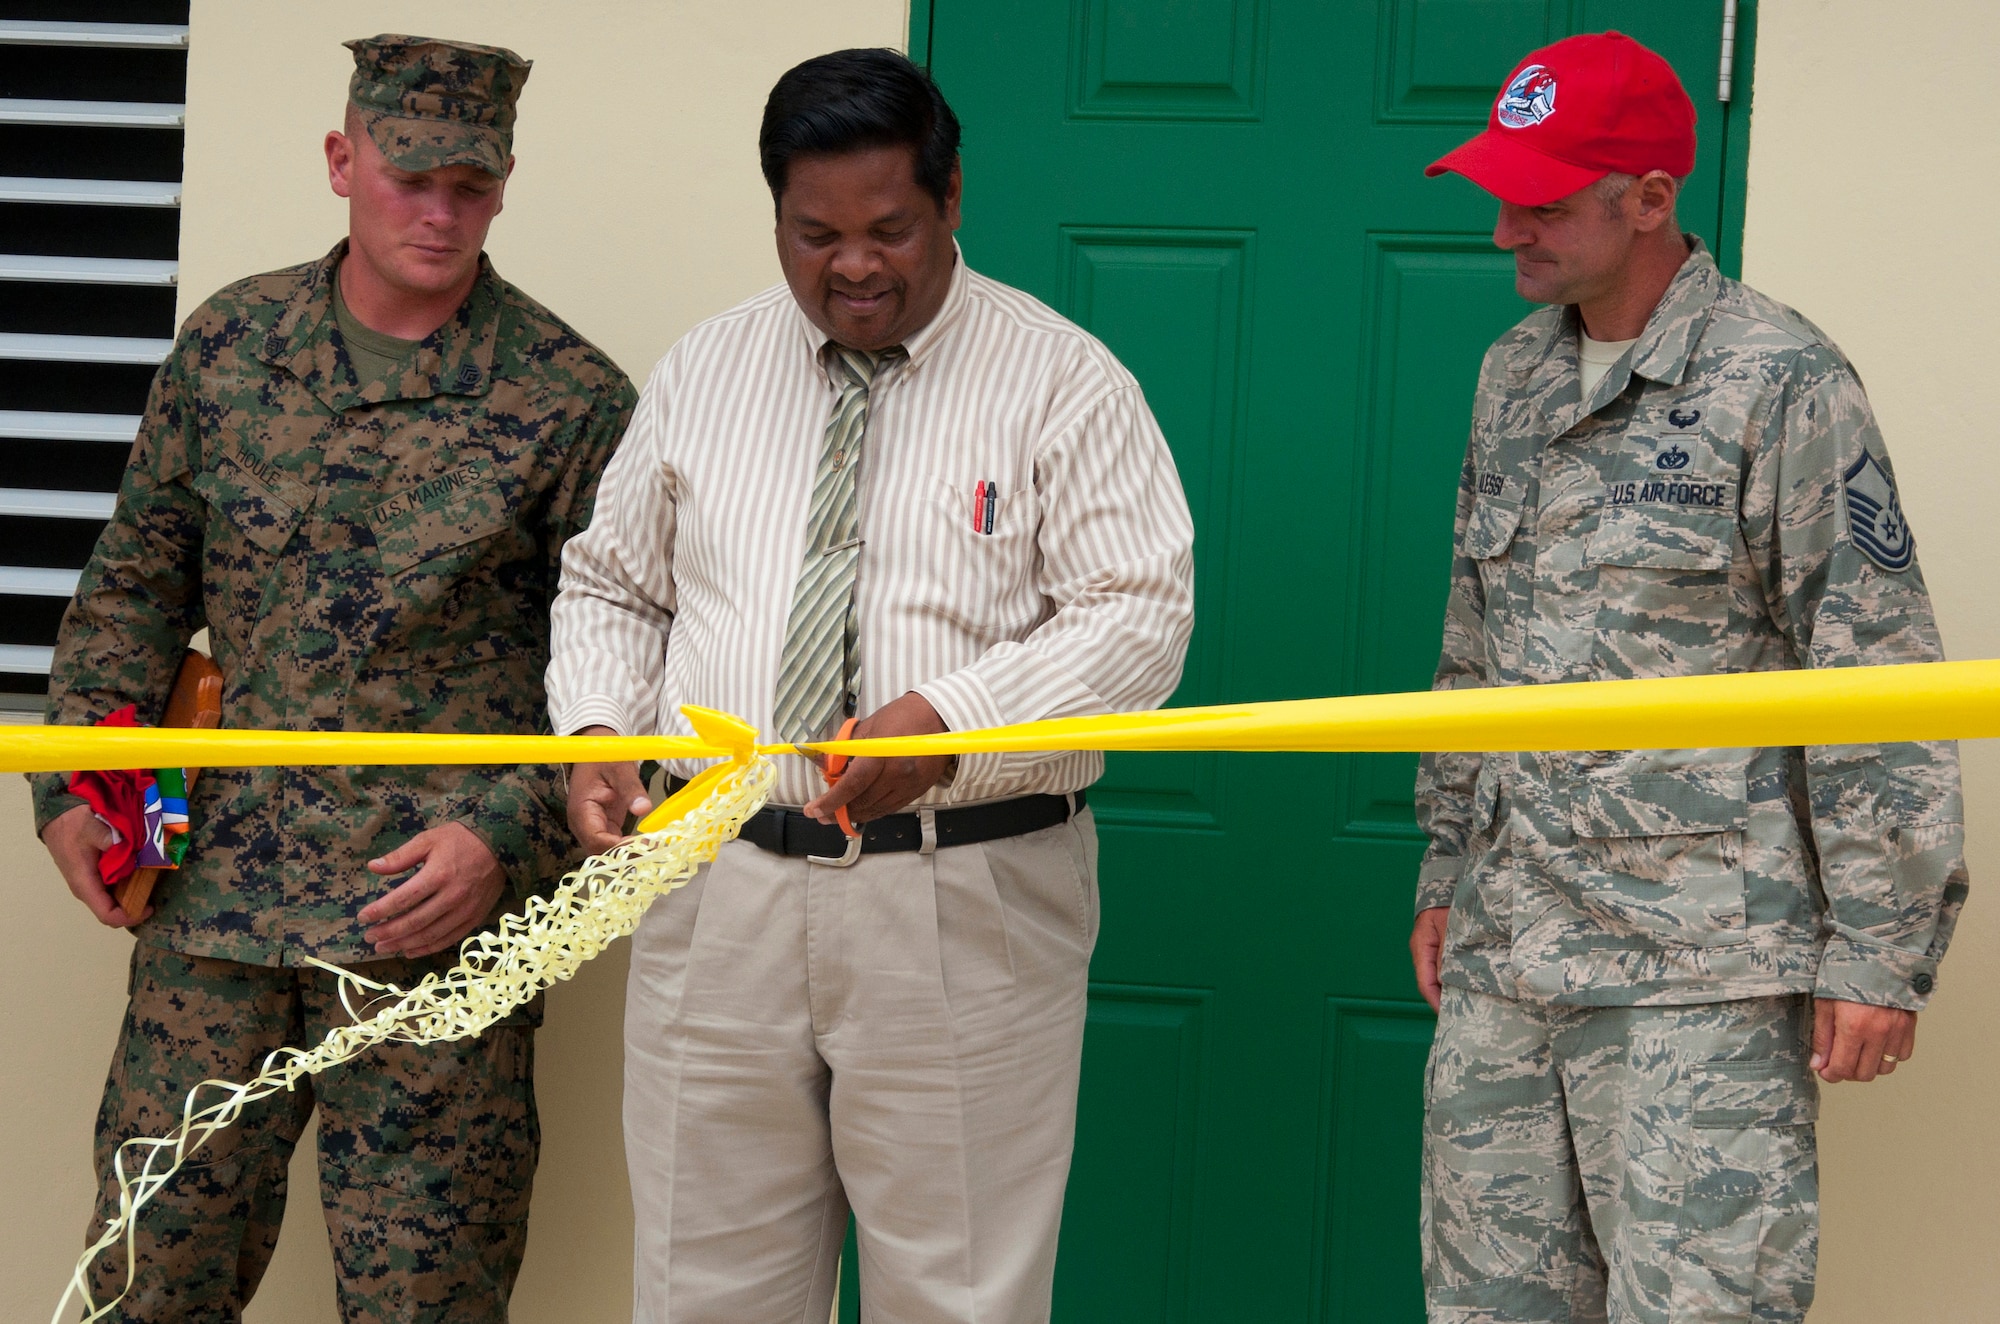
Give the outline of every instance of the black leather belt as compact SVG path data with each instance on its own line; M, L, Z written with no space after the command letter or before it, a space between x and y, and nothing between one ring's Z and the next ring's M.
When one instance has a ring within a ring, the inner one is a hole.
M959 846L1016 836L1061 824L1085 807L1085 793L1081 790L1069 795L1035 794L987 804L931 810L936 848ZM821 823L798 810L767 806L746 822L739 836L765 850L788 856L840 857L847 851L848 841L838 825ZM920 850L924 846L921 816L917 812L885 816L862 825L862 854ZM675 792L687 782L670 774L667 786Z

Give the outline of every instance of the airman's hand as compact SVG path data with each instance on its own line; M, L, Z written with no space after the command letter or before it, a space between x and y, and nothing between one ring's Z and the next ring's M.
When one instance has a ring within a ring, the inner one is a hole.
M1418 912L1413 928L1410 945L1416 979L1421 994L1434 1012L1440 1008L1441 988L1439 974L1449 907L1431 907Z
M1913 1055L1918 1013L1908 1010L1820 998L1814 1002L1814 1029L1811 1067L1828 1084L1849 1080L1866 1082L1890 1073Z

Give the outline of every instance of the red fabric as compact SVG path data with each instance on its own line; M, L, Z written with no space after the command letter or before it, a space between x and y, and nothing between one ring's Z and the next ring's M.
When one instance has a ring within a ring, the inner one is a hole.
M1695 161L1696 110L1671 66L1660 56L1628 36L1615 32L1576 35L1531 53L1518 64L1495 100L1486 130L1425 168L1428 176L1455 171L1502 200L1522 206L1540 206L1565 197L1613 172L1641 175L1656 169L1681 178L1692 171Z
M105 849L98 862L101 879L107 887L115 887L136 872L136 858L145 836L144 787L155 778L150 771L124 770L71 773L68 789L86 801L94 813L116 827L120 840ZM137 727L136 705L129 705L99 720L98 726Z

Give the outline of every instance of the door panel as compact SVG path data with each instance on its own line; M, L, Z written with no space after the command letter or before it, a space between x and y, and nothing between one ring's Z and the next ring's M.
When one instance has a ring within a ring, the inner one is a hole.
M1512 294L1511 261L1489 245L1493 202L1463 179L1425 180L1421 168L1483 125L1496 87L1525 51L1570 32L1619 26L1674 60L1701 112L1700 163L1683 202L1684 225L1714 240L1727 124L1715 99L1720 4L1701 0L933 0L920 45L964 124L965 252L972 267L1034 293L1102 338L1138 376L1170 442L1197 522L1197 626L1180 705L1424 688L1436 661L1457 482L1478 362L1486 344L1530 310ZM1409 756L1115 755L1093 796L1103 841L1103 920L1087 1026L1077 1145L1058 1261L1055 1316L1061 1321L1310 1321L1385 1324L1422 1319L1416 1221L1421 1094L1431 1017L1416 996L1405 947L1420 840L1413 819Z

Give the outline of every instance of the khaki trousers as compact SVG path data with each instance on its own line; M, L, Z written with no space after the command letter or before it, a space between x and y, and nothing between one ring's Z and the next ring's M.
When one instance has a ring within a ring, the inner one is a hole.
M1047 1321L1061 1208L1072 1150L1088 964L1098 925L1095 830L1087 810L1069 823L1014 838L923 853L869 855L847 870L776 855L741 841L648 914L634 938L626 1018L625 1132L635 1217L634 1324L825 1324L850 1207L858 1228L863 1318L872 1324Z

